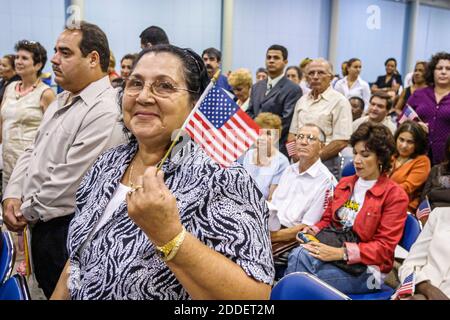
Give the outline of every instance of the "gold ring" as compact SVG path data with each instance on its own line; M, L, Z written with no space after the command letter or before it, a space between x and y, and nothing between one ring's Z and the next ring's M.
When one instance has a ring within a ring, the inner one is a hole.
M140 185L137 186L133 188L132 187L130 191L128 191L128 195L131 196L133 192L134 192L144 187Z

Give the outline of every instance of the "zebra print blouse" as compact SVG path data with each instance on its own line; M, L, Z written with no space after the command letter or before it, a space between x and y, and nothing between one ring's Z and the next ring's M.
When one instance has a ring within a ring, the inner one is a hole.
M136 141L109 150L100 156L83 179L76 196L76 212L69 229L68 246L70 263L69 290L72 299L190 299L189 295L155 251L154 246L128 216L126 202L122 203L105 225L93 234L91 234L100 218L138 148ZM163 165L166 184L176 198L181 221L185 228L202 242L238 264L250 277L271 285L274 277L274 271L268 227L268 210L262 195L244 169L239 165L224 169L215 163L198 147L193 142L189 142Z

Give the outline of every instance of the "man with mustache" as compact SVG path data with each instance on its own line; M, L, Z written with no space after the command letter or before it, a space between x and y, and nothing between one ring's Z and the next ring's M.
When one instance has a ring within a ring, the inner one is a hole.
M220 67L221 59L221 52L215 48L211 48L203 50L202 57L204 62L206 66L209 78L212 78L217 71ZM232 89L228 82L227 78L221 73L216 84L219 87L226 90L231 93L233 93Z
M4 222L11 231L21 231L28 224L32 233L31 244L33 265L36 278L45 295L50 297L67 260L66 242L69 223L75 211L75 193L84 175L102 151L126 141L120 119L120 111L117 101L117 92L111 86L107 73L110 53L106 35L98 26L81 21L78 28L64 30L58 38L55 48L55 54L51 60L56 81L65 91L59 94L54 102L50 104L39 127L35 140L26 150L17 162L3 196L3 208Z

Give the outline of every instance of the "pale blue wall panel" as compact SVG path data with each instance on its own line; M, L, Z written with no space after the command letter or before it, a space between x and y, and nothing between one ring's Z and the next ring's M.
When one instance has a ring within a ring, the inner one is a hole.
M171 43L183 47L190 47L200 54L203 49L212 46L220 49L221 31L221 0L168 0L164 1L154 0L129 0L125 1L119 0L110 1L106 0L85 0L85 16L86 20L94 22L100 26L106 33L118 64L123 55L140 51L140 43L139 34L150 25L157 25L164 29L168 35ZM118 72L120 68L116 66Z
M416 60L429 60L433 54L439 51L445 51L450 52L450 10L425 6L420 6L419 21L419 27L417 28L417 32L415 56Z
M233 69L247 67L254 73L257 68L265 65L265 54L268 47L273 44L279 44L285 46L289 53L288 59L290 65L298 65L303 58L308 57L326 56L328 51L329 28L330 18L330 0L281 0L277 1L261 0L235 0L234 13Z
M384 66L384 61L389 57L396 57L400 71L403 61L403 47L405 39L405 23L407 7L406 3L400 3L381 0L340 0L339 15L339 29L337 57L338 62L340 63L353 57L357 57L361 59L363 64L362 74L362 78L369 82L374 82L376 77L385 73ZM367 25L367 21L372 14L367 13L367 8L372 5L377 5L380 9L380 16L381 20L380 29L369 29Z
M14 53L14 46L17 41L24 39L38 41L46 48L48 57L47 63L44 69L46 72L51 70L49 61L52 56L55 43L58 36L63 29L64 25L64 0L42 0L38 1L30 0L1 0L0 11L0 28L1 32L0 39L0 55Z

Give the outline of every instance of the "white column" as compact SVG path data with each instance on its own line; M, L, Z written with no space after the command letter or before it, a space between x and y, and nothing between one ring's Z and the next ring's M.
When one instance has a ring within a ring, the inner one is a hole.
M84 0L65 0L65 11L66 25L71 23L71 20L84 20Z
M408 18L409 26L409 30L407 40L406 57L406 61L405 66L406 70L404 70L405 75L413 70L415 64L416 44L416 37L418 21L419 17L420 5L420 0L414 0L411 4L411 10Z
M340 0L332 0L331 15L330 31L329 36L330 37L329 42L328 59L333 65L334 70L333 71L335 74L340 72L340 66L337 60L337 53L339 41L338 42L339 28L339 14Z
M222 73L226 73L230 70L232 70L233 48L233 18L234 4L234 0L223 0L222 5L222 32L221 43L222 63L221 70L222 68Z

